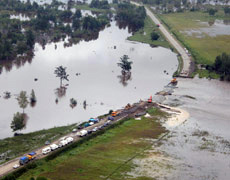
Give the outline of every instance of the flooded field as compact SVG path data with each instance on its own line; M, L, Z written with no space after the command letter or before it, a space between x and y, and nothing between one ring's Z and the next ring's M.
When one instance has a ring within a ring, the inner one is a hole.
M88 118L97 116L106 113L111 109L115 109L123 107L128 103L132 103L148 97L163 88L163 86L169 82L173 73L177 68L177 59L176 55L168 49L162 48L151 48L148 44L134 43L125 40L130 34L127 29L120 30L113 21L111 26L100 32L98 40L86 42L82 41L78 44L67 48L63 47L64 42L56 43L56 49L54 43L46 45L44 50L40 45L36 44L35 51L35 56L31 62L22 61L21 63L5 64L0 77L0 82L3 86L0 86L0 107L1 111L0 122L0 138L8 137L13 135L10 126L14 113L23 111L19 107L16 97L22 90L26 91L29 97L33 88L38 101L34 107L28 106L25 111L29 117L26 128L23 132L28 132L79 122L86 121ZM116 65L123 54L127 54L133 62L132 74L129 80L124 82L121 73L121 69ZM66 86L66 91L61 98L57 93L57 88L59 88L60 81L54 73L55 68L61 65L67 68L67 72L69 75L69 81L63 81ZM74 109L70 107L70 99L74 97L77 101L77 105ZM8 99L3 99L4 91L9 91L12 96ZM84 99L88 103L86 109L82 108ZM58 97L58 103L54 102ZM165 69L168 73L163 73Z
M229 134L230 120L229 108L230 106L230 93L229 95L230 84L216 80L197 79L196 78L191 80L185 79L179 79L178 88L176 88L173 95L168 97L162 102L169 105L173 105L177 104L180 108L187 110L190 114L190 117L183 123L176 127L172 126L166 121L165 125L170 132L159 144L155 144L152 149L145 152L147 158L141 159L135 159L134 162L138 167L128 174L134 176L145 176L158 179L162 179L175 180L179 179L188 180L206 179L211 180L228 180L230 176L230 163L229 159L230 151L230 132Z
M200 25L203 27L201 28L194 29L182 31L182 33L184 33L190 36L193 36L197 38L203 38L207 35L213 37L215 37L219 35L230 35L230 25L229 20L213 20L215 21L205 22L200 22Z

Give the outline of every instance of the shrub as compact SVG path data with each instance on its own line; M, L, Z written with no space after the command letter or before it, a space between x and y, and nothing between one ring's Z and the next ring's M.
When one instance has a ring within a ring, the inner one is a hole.
M154 32L152 32L151 34L151 38L154 42L154 40L158 40L160 36L159 35L158 33Z

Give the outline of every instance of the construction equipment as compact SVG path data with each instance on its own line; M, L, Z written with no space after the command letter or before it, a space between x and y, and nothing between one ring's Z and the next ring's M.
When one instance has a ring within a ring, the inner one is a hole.
M150 96L149 100L148 98L148 103L152 103L152 96Z
M25 157L20 158L19 163L21 165L23 165L29 162L29 158L27 156L23 156Z
M111 114L113 118L114 117L118 115L119 114L115 111L114 110Z
M178 82L176 78L173 78L171 81L172 84L176 84Z

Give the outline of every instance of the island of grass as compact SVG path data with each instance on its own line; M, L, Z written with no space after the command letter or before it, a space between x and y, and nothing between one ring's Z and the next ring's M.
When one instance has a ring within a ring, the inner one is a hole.
M135 166L131 160L135 158L141 158L146 157L145 150L150 149L152 146L162 134L167 133L166 129L161 126L160 120L167 117L167 114L154 107L147 111L150 115L150 117L143 117L139 120L132 118L124 119L116 123L113 127L94 137L77 145L76 146L58 154L58 156L54 158L48 158L35 161L33 165L29 165L31 169L27 169L18 179L26 180L30 180L31 178L44 177L48 179L53 179L57 180L66 179L79 179L77 180L91 179L98 180L102 178L117 179L150 179L147 177L137 177L137 178L127 175Z
M170 47L169 43L165 39L161 32L160 33L159 29L155 23L151 20L149 16L148 15L145 19L144 23L144 27L139 30L140 31L135 32L132 36L128 37L128 40L133 41L135 41L152 45L153 46L160 46L168 48ZM154 32L156 32L159 36L160 37L156 40L152 40L151 34Z
M230 35L221 35L211 36L209 33L202 31L201 34L197 34L196 31L200 31L200 29L205 28L207 29L211 27L214 22L220 20L218 21L230 20L229 16L224 14L223 8L219 8L217 13L213 16L210 16L207 12L201 11L194 11L196 12L187 11L178 13L158 14L158 16L161 20L176 37L189 51L195 60L195 62L197 65L197 69L196 73L198 73L200 78L201 77L219 78L221 76L212 71L212 72L205 69L207 65L211 66L214 64L216 57L224 52L229 52L230 42Z

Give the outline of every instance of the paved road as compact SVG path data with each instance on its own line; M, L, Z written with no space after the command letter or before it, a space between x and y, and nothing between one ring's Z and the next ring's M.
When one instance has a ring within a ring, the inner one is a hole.
M155 24L159 24L160 26L159 28L160 30L164 35L169 42L174 46L176 50L180 53L183 60L183 66L182 70L180 74L181 77L189 77L190 72L191 68L191 62L192 62L190 57L186 52L186 51L178 42L168 31L160 22L152 12L146 7L145 7L147 14L152 20ZM140 4L134 2L130 2L138 6L140 6Z

